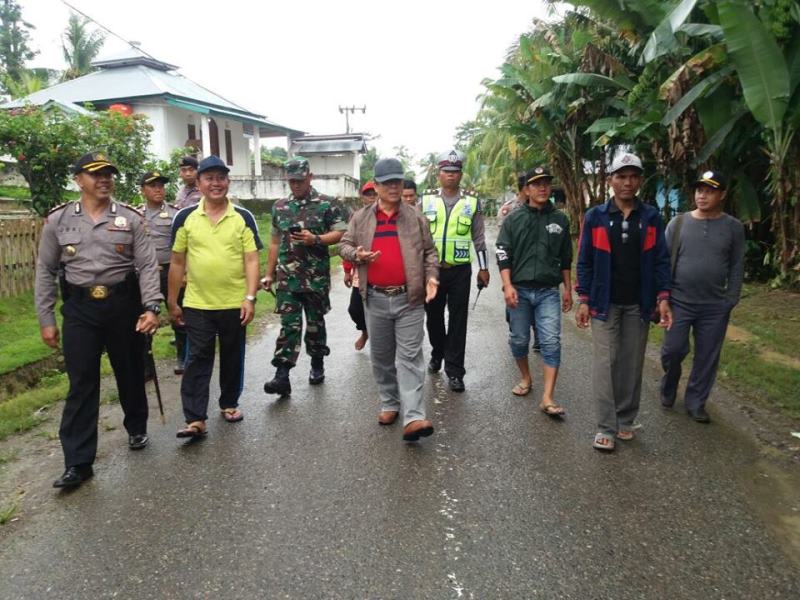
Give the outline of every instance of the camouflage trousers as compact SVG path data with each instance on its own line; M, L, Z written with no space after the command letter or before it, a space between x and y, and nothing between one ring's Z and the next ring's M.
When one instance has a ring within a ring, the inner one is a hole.
M311 356L326 356L330 354L330 350L326 344L327 338L324 316L330 309L330 303L327 291L323 294L311 292L302 292L296 293L283 290L276 290L276 307L275 312L281 316L281 329L277 341L272 365L276 367L285 366L293 367L296 363L299 355L302 332L302 315L305 310L306 324L306 330L304 340L307 354Z

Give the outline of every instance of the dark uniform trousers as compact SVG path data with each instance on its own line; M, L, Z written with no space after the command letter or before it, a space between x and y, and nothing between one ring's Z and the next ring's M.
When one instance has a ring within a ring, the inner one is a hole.
M352 287L351 292L350 300L348 308L348 313L356 326L357 330L364 332L367 331L365 310L362 298L358 287Z
M434 361L444 360L446 374L451 377L463 378L465 373L464 363L467 328L468 308L472 271L471 264L440 268L438 292L433 301L425 305L427 317L426 324L429 338L432 348L431 356ZM446 330L444 314L446 306L449 316Z
M124 413L124 427L131 436L147 432L148 407L144 381L144 336L134 330L141 310L138 291L121 291L101 301L71 293L61 308L63 319L63 350L69 381L69 387L59 432L67 467L92 464L95 460L97 445L97 425L99 412L100 362L102 351L106 350L115 376L120 403Z
M237 407L243 386L246 333L246 328L241 325L240 309L205 310L185 307L182 311L187 333L187 355L181 387L184 415L187 423L206 420L209 400L209 386L214 364L217 337L219 337L220 371L220 390L219 405L221 409Z

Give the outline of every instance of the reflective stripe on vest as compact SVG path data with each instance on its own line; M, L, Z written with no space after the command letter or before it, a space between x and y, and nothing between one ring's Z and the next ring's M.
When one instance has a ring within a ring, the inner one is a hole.
M422 211L429 223L431 234L437 250L440 262L455 265L471 263L472 231L471 233L472 219L477 210L477 199L469 196L462 196L453 207L448 215L444 201L438 194L434 196L423 196L422 203Z

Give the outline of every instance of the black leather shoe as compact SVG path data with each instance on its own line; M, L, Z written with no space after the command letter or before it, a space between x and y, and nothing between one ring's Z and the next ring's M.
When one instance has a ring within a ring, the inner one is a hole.
M709 415L703 407L695 409L688 409L687 412L690 418L697 422L704 423L710 423L711 420Z
M147 446L149 439L148 435L145 433L140 433L142 434L129 435L129 448L132 450L139 450L144 448Z
M449 386L452 391L457 392L461 392L465 391L465 386L462 378L458 377L449 377Z
M58 488L75 488L80 486L85 481L93 476L93 470L90 464L77 466L67 467L63 474L53 483L53 487Z
M666 410L668 410L672 409L674 405L675 399L670 399L663 396L660 397L661 407Z
M429 373L436 373L440 371L442 362L443 361L431 358L428 364L427 368Z

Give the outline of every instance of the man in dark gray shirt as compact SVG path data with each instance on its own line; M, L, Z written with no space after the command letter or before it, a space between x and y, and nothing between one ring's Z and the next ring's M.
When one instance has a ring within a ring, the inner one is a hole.
M661 358L664 375L661 381L661 403L666 408L671 408L675 401L681 373L681 364L689 351L689 334L691 329L694 336L694 358L684 397L688 415L697 422L707 423L711 421L705 405L714 383L731 310L739 301L743 278L744 228L739 220L723 212L723 205L726 194L726 181L720 173L706 170L694 184L695 210L674 218L666 228L666 239L673 261L671 304L673 312L673 325L665 334L661 352Z

